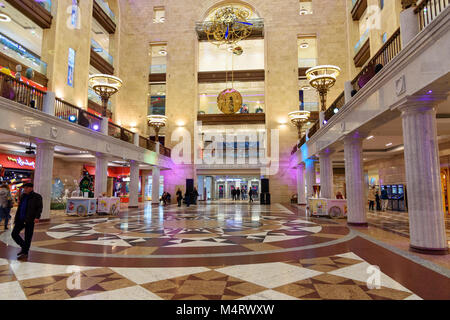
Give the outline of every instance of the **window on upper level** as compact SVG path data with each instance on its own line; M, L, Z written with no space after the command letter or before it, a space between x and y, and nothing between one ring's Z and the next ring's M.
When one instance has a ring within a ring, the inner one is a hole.
M235 81L232 87L241 93L243 100L242 108L238 113L265 113L265 90L263 81L253 82L237 82ZM231 78L228 84L224 83L199 83L199 105L198 114L222 114L217 105L217 97L220 92L226 88L231 88Z
M112 65L113 65L113 58L110 54L110 35L101 25L96 19L92 19L91 36L91 46L94 50L96 52Z
M299 80L299 94L300 110L313 111L319 111L319 98L317 93L315 89L311 87L307 79L303 78Z
M251 40L244 40L239 42L238 46L242 48L242 53L239 55L232 53L233 47L222 46L218 47L210 42L199 42L199 72L242 70L260 70L264 69L264 39L253 39Z
M149 54L151 57L150 74L157 74L166 73L167 57L168 52L167 51L167 45L164 43L151 43L150 46L150 50Z
M300 6L299 13L300 15L304 15L313 14L312 0L300 0L299 2Z
M165 21L165 8L163 7L154 7L153 10L153 23L164 23Z
M317 65L317 40L315 36L302 36L297 39L298 47L298 68L308 68L313 67Z
M47 64L41 60L42 45L43 37L43 29L7 2L3 1L0 4L0 52L8 57L9 66L6 60L0 67L4 67L9 68L12 72L16 72L15 67L19 63L34 70L45 76L47 72ZM21 74L25 76L26 69L22 68Z

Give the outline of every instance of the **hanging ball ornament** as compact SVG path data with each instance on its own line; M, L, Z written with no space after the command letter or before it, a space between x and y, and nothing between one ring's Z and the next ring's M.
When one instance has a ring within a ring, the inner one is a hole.
M25 77L28 79L32 80L34 76L34 70L31 68L27 68L26 70Z
M242 47L238 46L234 48L232 52L236 55L239 56L243 54L243 50Z
M217 98L217 102L219 110L225 114L235 114L241 109L243 101L241 95L237 90L233 89L225 89L219 94Z

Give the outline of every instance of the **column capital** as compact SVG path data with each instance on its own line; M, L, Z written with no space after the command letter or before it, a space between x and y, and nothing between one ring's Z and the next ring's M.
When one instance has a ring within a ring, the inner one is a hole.
M326 156L325 157L329 156L328 157L332 155L335 151L335 150L331 148L327 148L323 150L322 150L317 153L319 156L320 157L318 158Z
M408 96L403 99L392 108L392 110L397 110L403 113L410 112L422 112L430 110L437 107L436 106L440 103L447 100L448 94L446 93L431 93L433 94L416 95L412 96Z
M370 134L369 132L358 130L346 135L342 139L344 146L347 144L349 144L361 141L368 137Z

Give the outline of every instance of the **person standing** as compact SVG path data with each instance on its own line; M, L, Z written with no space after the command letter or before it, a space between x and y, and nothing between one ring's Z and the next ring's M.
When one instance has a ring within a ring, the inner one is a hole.
M368 198L369 202L369 211L374 211L375 199L376 201L375 192L375 188L373 187L372 186L369 190Z
M241 190L240 192L239 186L236 191L236 196L237 200L240 200Z
M253 193L253 192L251 188L249 190L249 194L248 192L249 196L249 202L253 203L251 202L253 202L253 197L252 199Z
M176 193L178 205L178 207L181 207L181 203L183 198L181 189L179 187Z
M375 193L376 205L376 209L377 211L381 211L381 203L380 199L381 201L380 196L378 190L376 190Z
M198 189L194 187L192 194L193 204L196 205L197 205L197 201L199 194L197 190Z
M386 211L388 206L388 194L386 188L383 188L381 191L381 195L382 211Z
M189 207L191 203L191 193L187 192L185 194L185 199L187 207Z
M9 188L7 184L4 184L0 186L0 223L3 218L5 220L4 229L4 230L8 230L8 225L10 217L11 219L10 213L11 209L13 206L13 202Z
M236 200L236 191L233 187L231 190L232 200Z
M14 241L21 247L21 251L18 253L18 257L26 257L30 248L34 230L35 223L38 223L42 212L43 207L42 196L33 191L33 183L26 183L23 187L23 193L19 199L19 205L16 213L13 230L11 235ZM23 240L20 234L23 229L25 229L25 240Z

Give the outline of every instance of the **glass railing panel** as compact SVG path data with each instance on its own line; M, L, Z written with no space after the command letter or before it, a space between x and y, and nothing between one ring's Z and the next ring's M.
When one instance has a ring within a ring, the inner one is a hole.
M301 68L308 68L317 66L317 59L313 58L299 58L298 61L298 67Z
M367 29L361 37L360 39L357 43L354 48L354 54L356 55L368 39L369 37L369 33L370 29Z
M91 39L91 46L95 52L99 54L101 57L107 61L112 65L113 65L113 57L103 48L93 39Z
M157 74L166 73L166 64L162 64L164 65L154 65L150 66L150 74Z
M116 22L115 19L115 15L111 10L106 2L102 0L95 0L95 1L102 9L111 19L114 23Z
M41 61L39 57L35 55L15 41L0 33L0 52L14 59L36 71L46 76L47 74L47 65L45 62ZM26 70L22 70L22 74L25 75Z
M39 5L45 9L50 13L51 13L52 3L52 1L50 0L35 0Z

